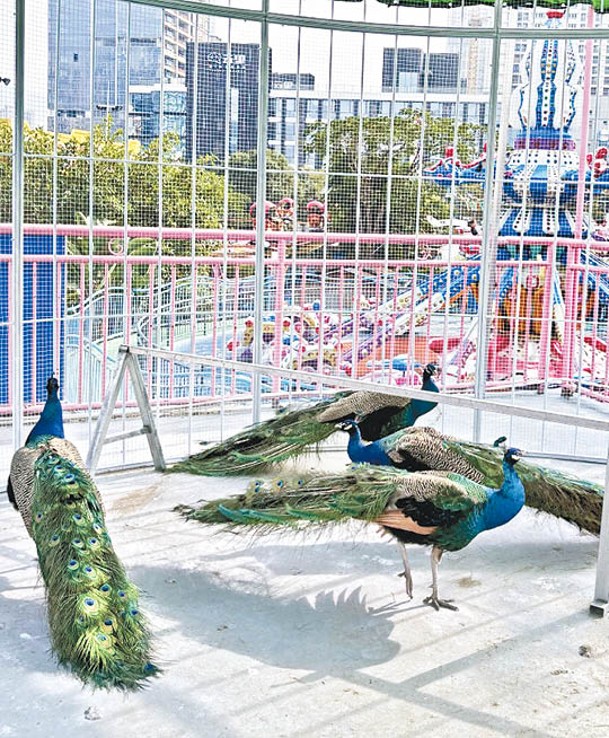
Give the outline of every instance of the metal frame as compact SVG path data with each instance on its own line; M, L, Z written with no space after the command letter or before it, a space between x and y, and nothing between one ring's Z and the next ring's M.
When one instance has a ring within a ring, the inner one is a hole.
M13 414L13 442L15 448L20 448L23 438L23 421L24 387L22 367L23 363L23 295L24 261L24 231L23 227L24 209L23 183L24 179L24 127L25 79L24 75L25 61L25 0L15 0L16 6L15 81L16 86L15 99L15 117L13 129L13 215L11 289L12 299L10 319L13 331L10 343L13 370L10 377L12 388Z
M554 38L559 39L609 39L609 28L557 29L532 28L528 29L502 27L501 3L497 0L493 26L486 28L470 28L406 25L337 20L333 18L315 18L269 12L268 0L264 0L259 11L177 0L131 0L136 3L215 16L254 21L261 23L261 79L259 105L260 120L266 122L266 100L264 80L268 77L267 56L269 24L388 35L457 38L478 38L492 40L494 66L500 60L501 40ZM23 168L24 74L25 46L25 0L15 0L16 16L16 43L15 60L16 82L14 144L13 215L13 254L12 287L14 299L12 319L12 357L13 438L16 447L21 445L23 395L22 360L22 300L18 299L23 281ZM161 471L165 465L159 440L135 351L122 346L119 361L119 368L104 402L87 459L87 465L94 471L104 444L142 434L147 437L155 467ZM438 402L468 407L479 413L484 410L517 416L609 431L609 422L563 414L517 407L475 398L440 395ZM107 437L110 420L126 371L130 374L143 423L139 430ZM590 611L603 616L609 606L609 502L603 508L594 602ZM215 365L242 368L254 373L277 374L311 381L316 375L304 372L290 372L256 364L222 361ZM259 214L263 212L266 139L259 129L259 151L258 190L257 197ZM363 388L367 384L341 378L333 381L325 375L317 375L319 384ZM160 355L200 362L209 361L192 355L155 352ZM387 387L387 393L421 397L421 393L413 389L404 390ZM499 87L495 81L489 99L490 110L496 107ZM258 243L263 243L263 218L258 217ZM257 283L258 305L262 305L262 282ZM481 269L484 274L491 266L483 258ZM609 491L609 455L605 488ZM488 186L486 206L491 204L491 192ZM264 265L261 253L257 259L257 267ZM480 335L484 330L484 322L480 321ZM259 402L259 393L255 393L255 402ZM377 384L368 388L378 389Z
M518 40L539 38L586 39L609 38L609 28L581 29L549 29L533 28L529 29L504 27L500 25L502 16L500 11L496 16L496 21L493 26L478 28L447 26L417 25L413 26L395 23L377 23L285 14L266 10L267 4L259 10L194 2L190 0L130 0L135 3L190 12L194 12L206 15L292 26L308 27L319 29L398 35L419 36L435 36L494 39L499 33L504 39L510 38ZM495 8L502 8L502 0L497 0Z
M155 357L197 365L208 365L218 367L242 370L256 374L276 375L296 380L303 380L309 382L317 382L319 386L337 387L379 392L377 384L340 377L333 377L317 373L280 369L274 367L238 361L215 359L198 355L155 349L132 348L122 347L125 356L129 356L137 368L137 372L141 378L135 356ZM439 405L446 404L471 409L478 414L484 411L557 423L573 427L595 429L609 433L609 421L517 406L472 397L448 394L440 392L436 396ZM607 466L595 587L594 598L590 605L590 614L603 617L609 610L609 501L609 447L608 447ZM387 386L382 390L391 395L411 397L415 399L427 399L427 393L413 387L397 387ZM108 418L105 428L99 431L101 435L107 431ZM98 428L102 426L100 417Z
M95 472L103 446L106 444L142 435L146 435L155 469L159 471L165 470L166 466L153 415L146 391L145 385L137 359L128 346L123 345L119 349L119 359L116 373L104 400L86 460L86 465L92 475ZM143 423L142 427L136 430L124 432L111 436L107 435L112 416L126 373L130 376L135 397L139 408Z

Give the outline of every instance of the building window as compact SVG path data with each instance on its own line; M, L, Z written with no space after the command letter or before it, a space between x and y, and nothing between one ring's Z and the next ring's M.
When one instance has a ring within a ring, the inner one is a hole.
M296 110L295 99L291 98L286 98L284 101L284 114L286 118L294 118L296 114Z

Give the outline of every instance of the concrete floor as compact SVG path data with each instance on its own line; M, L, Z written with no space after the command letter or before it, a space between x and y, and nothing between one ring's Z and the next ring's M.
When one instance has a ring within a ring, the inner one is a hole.
M561 522L525 509L512 523L482 535L463 551L445 556L440 575L441 593L458 601L459 612L435 611L421 604L431 578L427 550L410 547L415 581L414 600L405 599L397 548L373 527L345 526L323 534L286 533L261 537L223 533L184 521L171 511L175 504L226 495L244 488L245 480L200 478L138 470L99 476L98 483L107 505L107 521L117 552L146 596L142 602L156 635L157 653L166 673L143 692L127 696L89 691L56 667L49 652L43 588L37 569L34 544L3 495L0 499L0 736L75 736L233 737L468 736L534 736L538 738L609 734L609 620L596 619L587 614L594 587L597 540ZM342 452L303 462L340 468L347 459ZM603 468L581 466L599 477Z

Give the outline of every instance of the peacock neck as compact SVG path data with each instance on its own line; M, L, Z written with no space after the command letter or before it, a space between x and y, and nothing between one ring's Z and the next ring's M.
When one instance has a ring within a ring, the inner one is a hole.
M504 480L501 487L491 493L484 509L484 529L490 529L503 525L514 517L524 505L525 497L524 488L520 479L513 466L504 461L503 466Z
M417 399L413 399L407 408L407 412L409 416L408 420L412 419L411 426L418 417L431 411L438 404L434 401L430 401ZM421 389L430 392L438 393L440 391L430 375L423 382Z
M61 404L56 390L52 390L49 394L41 415L39 419L30 432L26 440L26 445L35 445L41 438L50 436L60 438L64 438L64 434L62 412Z
M359 428L356 427L351 431L347 449L348 455L352 462L357 463L367 463L375 465L391 466L391 461L384 450L381 444L377 441L367 444L363 442Z

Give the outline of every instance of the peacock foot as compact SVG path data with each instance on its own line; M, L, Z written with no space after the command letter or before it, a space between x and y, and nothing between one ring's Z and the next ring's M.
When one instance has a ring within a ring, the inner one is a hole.
M403 577L405 581L405 586L406 594L410 600L413 598L413 582L411 574L409 570L405 569L405 570L397 574L398 577Z
M452 604L453 600L451 599L444 600L439 598L437 595L433 594L423 599L423 603L429 605L437 611L441 608L450 609L448 610L458 611L458 607Z

